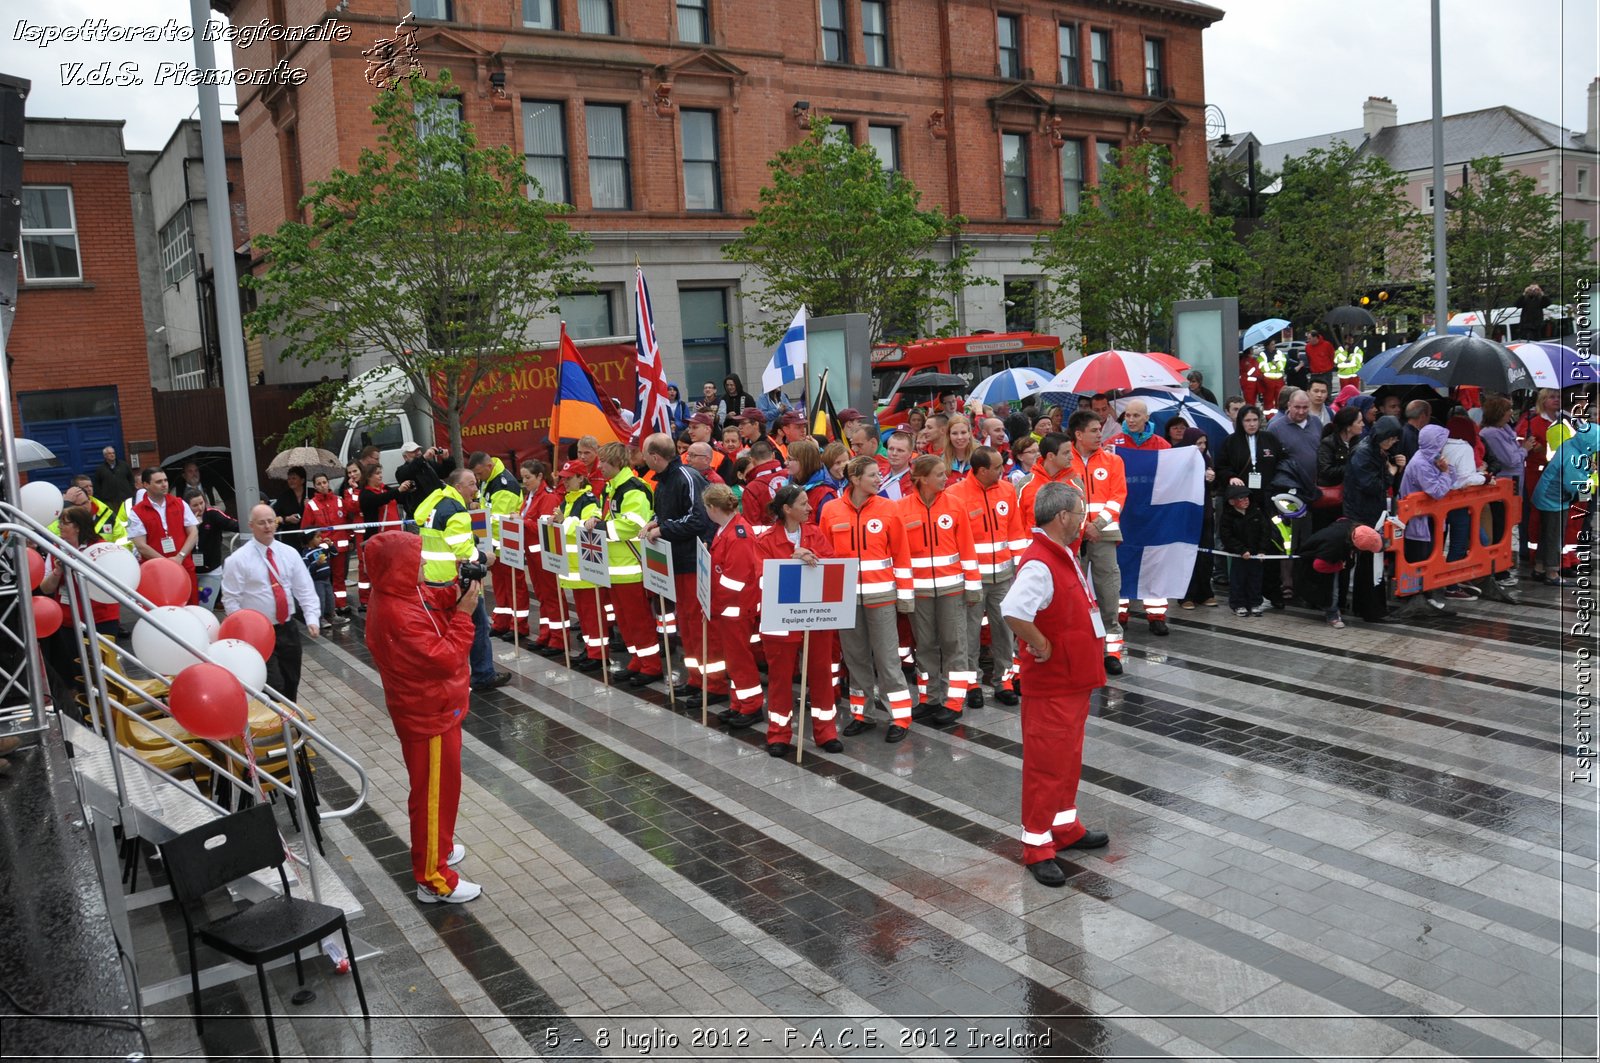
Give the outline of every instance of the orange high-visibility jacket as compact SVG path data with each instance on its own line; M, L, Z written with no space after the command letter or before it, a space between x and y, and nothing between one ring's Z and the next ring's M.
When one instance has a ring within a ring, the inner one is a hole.
M946 491L966 515L982 584L991 584L1008 579L1014 574L1016 558L1031 545L1031 524L1023 521L1018 492L1004 476L990 487L984 489L974 473Z
M919 492L914 489L898 502L910 560L914 595L918 598L940 597L981 589L977 560L966 511L959 501L951 497L948 489L939 493L930 504L923 502Z
M1067 482L1078 489L1087 502L1087 519L1101 532L1101 538L1110 541L1121 541L1120 518L1128 495L1123 462L1120 457L1102 448L1091 455L1086 464L1075 448L1069 448L1072 458L1072 464L1068 472Z
M850 500L849 489L823 506L818 523L833 545L834 556L858 558L859 598L865 606L880 606L913 598L912 573L903 525L897 504L879 496L870 496L859 509Z

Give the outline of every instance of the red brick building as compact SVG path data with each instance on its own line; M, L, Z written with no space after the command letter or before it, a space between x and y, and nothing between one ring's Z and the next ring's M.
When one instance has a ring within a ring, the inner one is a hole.
M8 343L19 434L50 446L63 465L30 474L62 484L99 461L102 447L112 445L135 466L156 459L155 430L135 219L135 176L123 144L121 121L30 119L26 122L23 180L21 272L15 321Z
M564 314L580 333L631 333L630 269L637 255L652 284L658 331L675 376L685 371L689 387L728 371L757 372L770 353L740 333L758 314L754 279L718 251L757 204L770 156L801 138L809 114L826 113L920 187L924 201L970 219L963 239L978 247L977 272L1000 283L968 288L960 308L965 329L1005 328L1012 297L1041 280L1028 258L1034 234L1073 207L1108 151L1143 139L1171 146L1181 167L1180 189L1194 202L1207 196L1201 32L1223 12L1188 0L1056 3L1034 0L349 0L337 14L324 0L213 0L234 24L314 25L331 18L352 31L345 42L263 42L234 50L235 66L263 67L282 59L309 75L301 86L239 90L239 121L252 231L272 230L286 217L305 188L335 167L353 168L361 148L375 145L362 49L387 36L408 9L418 18L419 59L430 73L447 66L464 90L461 109L485 143L507 143L522 153L548 195L574 204L574 223L594 238L593 274L601 293L572 299ZM268 360L268 380L289 372Z

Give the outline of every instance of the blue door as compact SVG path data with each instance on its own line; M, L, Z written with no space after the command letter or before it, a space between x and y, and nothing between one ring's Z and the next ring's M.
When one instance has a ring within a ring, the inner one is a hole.
M116 387L99 387L25 393L19 396L21 412L21 435L42 444L55 454L60 465L29 471L29 478L49 481L65 489L74 474L90 471L103 460L101 452L106 445L115 448L120 457L126 457Z

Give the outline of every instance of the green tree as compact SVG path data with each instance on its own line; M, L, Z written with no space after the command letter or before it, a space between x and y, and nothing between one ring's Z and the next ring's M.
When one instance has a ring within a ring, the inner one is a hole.
M965 275L976 249L955 244L966 218L919 208L921 192L898 172L886 172L873 148L854 145L823 116L813 116L808 137L770 159L771 182L760 191L760 204L741 236L724 247L724 258L751 264L763 279L762 302L773 318L754 329L763 342L777 343L801 304L814 316L857 313L868 315L870 339L875 343L894 328L929 328L933 334L946 334L956 326L956 297L964 286L981 282ZM955 249L953 259L941 262L934 256L940 242L948 238Z
M1034 244L1033 260L1043 267L1051 282L1044 299L1053 318L1077 320L1090 347L1121 345L1146 350L1156 343L1166 344L1172 306L1178 300L1231 294L1222 265L1232 260L1237 251L1228 222L1186 202L1172 184L1178 172L1164 146L1144 144L1123 152L1113 165L1103 167L1099 183L1077 213L1063 216L1059 226L1041 233Z
M1349 145L1339 144L1285 160L1279 189L1267 202L1259 225L1250 235L1242 291L1244 303L1269 309L1299 325L1319 321L1329 309L1347 304L1374 288L1414 279L1422 273L1428 222L1404 197L1407 179L1380 157L1361 155Z
M521 159L507 147L479 147L470 124L460 120L456 91L446 70L436 81L414 76L378 94L372 108L380 147L363 151L354 172L339 170L314 185L300 204L310 222L294 219L254 241L267 268L244 282L259 292L258 308L244 322L251 334L284 340L283 357L308 365L335 366L344 371L375 351L400 370L437 419L447 424L452 448L461 451L461 428L489 397L493 375L539 359L527 351L529 327L555 309L557 296L579 285L588 240L554 217L570 209L532 196ZM330 399L347 404L351 390Z
M1585 261L1592 262L1594 247L1580 221L1562 222L1559 196L1539 193L1536 180L1522 173L1506 170L1499 158L1485 157L1470 162L1467 183L1447 196L1447 258L1451 304L1460 309L1476 311L1487 321L1494 310L1511 306L1529 283L1541 282L1554 299L1568 286L1564 282L1579 275Z

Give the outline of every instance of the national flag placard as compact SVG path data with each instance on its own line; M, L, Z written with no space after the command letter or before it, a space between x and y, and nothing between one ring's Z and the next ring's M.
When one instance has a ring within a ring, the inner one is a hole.
M1204 458L1196 447L1182 447L1156 451L1119 449L1116 454L1123 460L1128 493L1120 522L1124 539L1117 548L1122 598L1169 598L1185 596L1193 573L1204 516Z
M541 547L541 565L544 570L558 575L567 573L568 568L564 537L559 518L552 516L541 517L538 523Z
M849 559L825 559L813 566L800 561L769 559L763 565L761 629L768 632L850 629L855 625L858 571L858 560Z
M712 567L710 552L703 540L697 540L696 565L696 594L703 616L709 617L711 613L710 601L711 597Z
M527 566L527 556L525 550L525 530L522 518L504 518L499 523L499 541L500 558L505 565L519 571L525 571Z
M611 581L605 531L598 527L593 530L579 528L577 534L578 560L577 573L579 578L598 587L610 588Z
M490 524L488 510L469 510L471 518L475 544L479 550L492 558L495 551L496 545L490 538Z
M662 539L652 543L641 539L639 543L643 573L643 586L646 592L658 594L671 602L676 600L671 544Z

